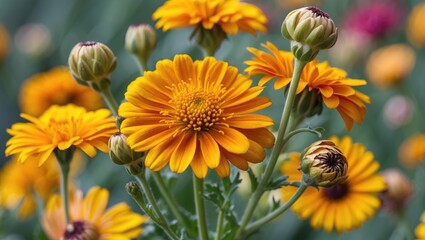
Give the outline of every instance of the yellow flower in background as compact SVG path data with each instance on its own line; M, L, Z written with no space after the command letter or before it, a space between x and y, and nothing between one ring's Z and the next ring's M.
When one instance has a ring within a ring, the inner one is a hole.
M219 26L226 34L235 34L242 30L255 36L257 31L265 32L267 19L263 12L259 8L254 5L236 0L168 0L153 13L153 19L159 21L155 24L156 28L162 28L164 32L173 29L199 25L205 29L212 29L216 26Z
M43 228L50 239L62 239L66 233L66 239L98 239L102 240L127 239L135 239L144 231L140 226L148 220L145 216L135 213L131 209L126 203L122 202L106 209L108 202L109 194L108 190L96 186L91 188L84 199L81 191L77 191L71 196L70 203L70 217L71 223L77 231L72 233L66 232L66 225L63 213L62 201L60 196L56 194L51 196L46 206L42 221Z
M14 155L18 155L17 160L23 162L30 158L38 159L38 166L42 165L45 161L51 157L54 149L66 150L74 147L81 150L91 157L96 156L96 148L104 152L108 152L108 141L111 135L117 131L115 123L115 119L111 116L111 112L106 109L102 109L90 112L84 108L71 104L60 106L55 105L51 107L38 118L24 113L20 116L30 122L24 123L15 123L7 131L12 137L6 142L6 156Z
M0 64L5 57L6 57L10 50L10 38L9 33L5 27L0 22Z
M354 89L353 87L367 84L365 80L353 79L347 78L347 74L344 70L330 66L327 62L320 62L313 60L304 67L297 90L297 94L301 93L306 88L310 91L317 91L328 108L335 109L339 112L345 123L347 129L351 130L354 122L361 124L366 113L366 108L365 103L370 103L370 98L366 95ZM249 66L244 70L250 75L263 75L258 85L262 86L272 79L276 79L274 87L278 89L285 87L290 83L294 65L293 61L294 57L290 52L279 50L272 43L268 42L261 45L269 50L272 54L253 48L248 49L254 56L251 60L244 62Z
M168 164L173 172L182 173L190 164L193 171L198 178L204 178L208 172L208 168L215 169L220 176L224 177L230 174L229 161L239 169L248 170L248 162L255 163L262 162L265 157L265 148L273 147L274 141L274 135L265 128L273 125L273 121L270 117L252 113L272 105L268 98L259 96L264 88L259 86L251 87L253 81L238 73L237 68L230 66L225 62L210 57L195 62L187 55L176 55L173 61L169 60L158 61L155 71L145 72L144 76L138 78L130 84L125 95L126 101L119 107L119 116L124 118L121 127L121 132L127 136L127 142L132 149L139 152L148 151L145 161L146 166L154 171L159 171Z
M380 206L380 201L377 194L385 190L385 183L383 177L377 174L379 167L379 163L374 160L373 153L367 151L364 145L357 143L353 143L351 137L345 137L341 139L334 137L330 138L340 149L346 157L348 163L347 180L328 188L319 188L319 192L316 188L309 187L295 203L291 209L303 219L310 219L311 226L316 229L322 228L328 232L335 230L340 233L356 228L360 227L362 223L374 215ZM288 181L300 181L302 176L300 169L300 153L290 153L289 160L281 165L281 172L285 175L289 176ZM283 201L286 201L296 192L296 187L282 187Z
M425 46L425 27L424 29L423 24L425 21L425 3L422 2L414 6L413 10L410 13L408 17L407 24L407 36L410 42L415 46L419 48L424 48Z
M421 221L418 225L415 230L416 239L419 240L424 240L425 238L425 212L423 212L421 216Z
M36 197L40 197L40 200L46 201L51 194L58 190L59 184L60 173L58 164L54 161L48 161L41 166L38 166L38 159L32 159L23 163L19 163L15 158L13 158L3 166L0 172L0 206L9 209L19 208L18 213L18 217L22 219L27 218L35 212L36 206ZM78 151L74 156L71 165L71 169L70 176L74 176L80 172L84 165L82 153Z
M398 150L398 157L401 163L406 167L411 168L415 167L425 160L425 134L415 134L403 141Z
M73 78L69 70L65 67L56 67L46 72L35 74L23 83L19 96L21 109L22 112L34 116L39 116L52 105L65 105L71 103L84 107L89 111L96 110L102 107L103 103L100 95L95 92L91 88L79 85Z
M394 85L405 79L411 72L415 65L416 58L415 53L412 48L407 45L403 44L394 44L386 46L374 51L370 56L367 61L366 66L366 73L368 77L377 87L382 88L386 88Z

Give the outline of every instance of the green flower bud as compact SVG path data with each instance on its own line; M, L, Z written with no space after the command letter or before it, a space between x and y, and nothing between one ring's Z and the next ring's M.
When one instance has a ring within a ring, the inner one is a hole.
M302 120L305 118L311 117L322 112L323 108L323 101L319 92L315 90L309 91L309 89L305 88L302 92L296 95L293 108L293 113L294 113ZM288 91L287 87L284 92Z
M190 36L190 39L196 38L195 39L199 47L201 47L208 56L213 56L217 50L218 50L221 45L222 42L227 39L227 34L223 31L221 27L216 25L211 29L206 29L201 26L203 25L198 25L193 31Z
M283 36L291 41L291 50L297 59L304 61L310 61L314 59L320 50L331 48L335 43L338 36L337 29L332 19L326 13L315 7L311 6L294 10L288 14L283 22L281 29L281 32Z
M71 72L73 76L79 84L94 86L97 91L96 86L99 87L103 80L107 80L109 85L109 76L116 66L116 58L112 51L105 45L101 43L97 42L80 42L73 47L69 56L68 60L68 64Z
M111 160L116 164L120 165L124 165L129 174L134 175L145 169L144 162L144 152L136 152L129 147L126 141L127 137L123 134L118 132L111 136L108 143L109 149L109 155Z
M147 61L151 53L155 48L157 43L157 39L156 34L152 27L148 24L141 24L137 25L130 25L127 31L125 39L125 46L128 51L136 56L139 61Z
M316 186L329 187L334 185L340 183L344 182L348 176L346 176L348 166L346 158L336 145L332 141L326 140L322 140L314 143L307 148L304 152L301 159L301 169L306 176L308 176L309 184Z

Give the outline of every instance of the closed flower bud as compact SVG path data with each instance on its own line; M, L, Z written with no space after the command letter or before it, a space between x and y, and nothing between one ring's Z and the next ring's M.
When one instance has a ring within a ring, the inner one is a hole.
M317 114L321 114L321 113L323 109L323 101L321 97L319 92L315 90L309 91L309 89L305 88L302 92L296 95L295 99L295 103L293 109L293 113L294 113L302 119L311 117ZM288 87L284 90L287 91Z
M141 24L137 25L132 25L128 28L125 39L125 46L127 50L133 54L140 60L147 61L151 53L155 48L157 43L157 39L156 34L152 27L148 24Z
M105 45L101 43L97 42L89 41L91 42L81 42L75 45L71 52L69 56L68 63L70 69L72 74L79 84L94 86L97 91L96 86L100 86L103 81L109 82L109 76L116 67L116 58L112 51Z
M335 43L338 36L337 29L332 19L326 13L315 7L311 6L294 10L287 15L282 25L281 32L283 36L291 41L291 50L297 59L304 61L310 61L314 59L320 50L331 48Z
M129 147L126 141L126 136L121 133L116 133L111 136L108 143L109 147L109 155L111 160L116 164L120 165L124 165L129 173L133 175L137 173L145 168L144 163L144 152L136 152Z
M380 198L382 201L382 207L388 211L394 213L396 213L403 208L408 201L412 196L414 192L413 186L411 182L407 179L405 175L396 169L388 169L381 173L387 186L386 191L380 194Z
M344 182L348 176L346 176L348 166L346 158L336 145L332 141L326 140L322 140L316 142L311 145L304 151L301 162L301 169L308 178L309 182L306 183L316 186L329 187L336 184Z

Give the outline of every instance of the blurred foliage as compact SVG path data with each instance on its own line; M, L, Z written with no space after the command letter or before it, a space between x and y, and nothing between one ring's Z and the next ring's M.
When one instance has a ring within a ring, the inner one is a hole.
M10 33L12 46L8 56L0 64L0 108L2 113L0 123L0 149L3 153L8 136L4 130L19 120L19 106L17 98L21 83L33 74L47 70L59 65L66 65L69 52L77 42L90 40L102 42L109 46L117 56L118 66L112 77L112 90L117 99L122 99L127 85L140 74L137 65L130 54L124 48L124 38L129 24L142 23L154 24L150 16L164 1L131 0L0 0L0 21ZM424 188L425 170L422 166L416 169L404 169L398 161L397 150L402 141L412 134L425 132L425 93L425 53L423 49L415 49L416 57L416 65L409 77L399 86L380 91L370 83L360 89L371 97L372 102L368 107L366 118L361 126L355 126L350 135L355 141L364 143L374 154L383 169L394 167L400 168L415 184L416 194L408 206L407 216L413 230L418 223L420 214L425 208ZM379 213L360 228L341 235L311 229L308 222L301 220L289 211L281 218L266 226L258 233L252 236L252 239L388 239L396 225L396 220L383 211ZM261 7L269 18L269 32L255 37L243 33L235 36L229 36L215 56L239 68L241 73L246 66L242 62L252 57L245 47L260 47L260 43L271 41L281 49L289 50L289 42L280 36L280 25L283 19L291 9L285 9L275 1L254 0L253 3ZM131 178L122 168L112 164L106 154L99 154L96 158L89 161L87 168L79 178L79 184L85 192L93 184L108 188L111 192L110 204L125 200L138 210L132 199L126 194L124 186ZM164 33L157 29L159 42L148 63L149 68L153 69L156 61L167 58L171 60L176 53L186 53L197 59L202 58L202 52L188 38L192 29L179 29ZM398 128L391 128L384 123L383 108L388 98L398 94L406 94L411 98L416 108L411 121L407 124ZM32 239L40 235L36 217L23 222L18 221L12 212L0 210L0 239ZM312 118L305 122L306 126L325 128L324 137L347 134L343 122L337 112L325 109L321 116ZM43 43L49 42L43 51L28 53L19 48L22 27L34 23L41 24L47 28L50 40L38 34L33 34L27 44L36 43L41 37ZM407 13L419 0L400 1L408 11L405 12L399 29L375 41L366 55L379 47L394 43L404 43L409 44L404 31ZM344 18L354 5L363 1L334 0L316 1L326 13L330 14L338 26L342 25ZM193 211L192 192L189 174L185 173L178 177L172 190L176 195L179 202L189 211ZM365 58L351 64L348 68L332 58L330 51L322 51L318 58L322 60L329 60L333 66L344 68L351 78L365 79ZM283 105L283 93L274 91L270 83L263 93L273 99L273 107L263 112L279 121L280 115L279 110ZM316 137L306 134L295 137L290 150L301 150ZM238 210L242 210L244 206L238 198L234 207ZM0 161L0 167L7 160L4 156ZM208 206L211 213L216 210L214 206ZM153 240L156 234L149 234Z

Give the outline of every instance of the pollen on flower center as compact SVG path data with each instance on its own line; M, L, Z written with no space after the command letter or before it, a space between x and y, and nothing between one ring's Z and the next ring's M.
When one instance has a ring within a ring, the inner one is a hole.
M323 191L324 191L324 195L329 199L334 200L338 200L344 198L347 194L349 189L347 183L340 183L328 188L324 188Z
M208 89L196 88L186 83L182 83L172 87L174 93L171 101L174 105L175 111L174 113L167 112L163 112L160 114L171 116L175 118L174 122L178 122L185 126L183 130L203 131L207 131L222 120L224 119L221 115L223 111L220 107L220 98L221 92L218 93L213 91L208 91Z

